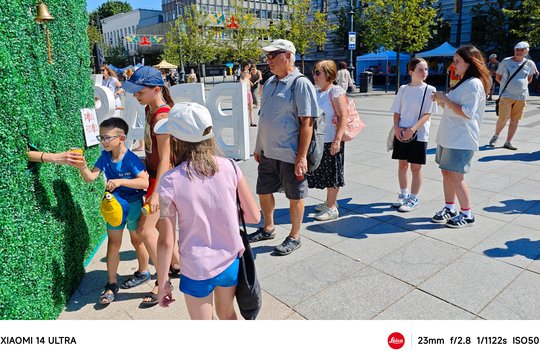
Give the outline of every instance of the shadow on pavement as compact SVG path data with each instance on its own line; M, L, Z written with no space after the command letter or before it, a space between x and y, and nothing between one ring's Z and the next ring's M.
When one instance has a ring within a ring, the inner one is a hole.
M534 260L538 258L540 254L540 241L532 241L527 238L523 238L515 240L506 242L505 244L508 248L495 248L486 250L483 252L486 256L495 258L510 257L520 255L530 259Z
M507 214L520 214L525 212L536 204L540 203L540 200L511 199L512 200L507 200L501 201L499 202L505 205L501 206L489 206L484 208L485 211L490 212L495 212ZM536 207L532 212L527 212L527 214L532 215L540 215L540 207Z
M479 162L487 162L500 160L501 161L514 161L531 162L540 160L540 151L536 151L531 153L515 153L508 155L486 156L478 159Z

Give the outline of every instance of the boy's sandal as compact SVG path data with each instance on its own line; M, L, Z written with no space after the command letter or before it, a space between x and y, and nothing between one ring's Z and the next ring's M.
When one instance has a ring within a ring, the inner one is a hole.
M169 271L169 278L180 278L180 268L177 269L175 268L171 265Z
M119 290L117 283L109 284L108 282L105 287L104 292L100 295L99 299L99 303L102 305L107 305L114 301L115 295Z
M149 280L150 280L150 272L148 271L142 273L138 271L135 271L135 273L122 283L121 286L122 289L129 289L137 286Z
M152 292L147 293L145 297L143 299L139 306L142 308L147 308L152 307L158 304L159 302L157 294L151 291ZM169 280L169 285L171 290L171 292L174 288L170 281ZM156 280L155 284L156 288L158 286L158 282Z

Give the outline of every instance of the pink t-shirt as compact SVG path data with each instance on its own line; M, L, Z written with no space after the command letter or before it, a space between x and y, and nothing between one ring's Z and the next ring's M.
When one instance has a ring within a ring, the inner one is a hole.
M215 277L225 270L235 259L243 254L244 248L239 231L239 221L236 198L236 191L239 181L243 176L240 169L228 159L220 157L215 157L219 170L213 177L200 177L193 171L193 180L189 179L186 173L186 162L170 170L162 176L158 189L160 197L160 207L161 217L170 217L176 213L178 217L179 236L178 240L182 274L194 280L205 280Z

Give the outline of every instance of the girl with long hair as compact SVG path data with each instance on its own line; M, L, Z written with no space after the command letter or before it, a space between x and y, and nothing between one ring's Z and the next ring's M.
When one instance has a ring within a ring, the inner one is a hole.
M464 180L464 175L469 171L472 159L479 146L478 137L484 114L486 99L490 84L490 73L486 66L485 58L477 48L471 45L465 45L456 50L453 61L456 73L461 77L460 81L452 87L448 95L437 91L432 98L445 108L444 109L436 138L437 147L436 160L442 172L445 203L444 207L433 216L432 221L436 223L443 223L452 228L460 228L472 225L476 222L471 210L471 198L469 190ZM455 208L455 197L459 200L460 210L459 215Z

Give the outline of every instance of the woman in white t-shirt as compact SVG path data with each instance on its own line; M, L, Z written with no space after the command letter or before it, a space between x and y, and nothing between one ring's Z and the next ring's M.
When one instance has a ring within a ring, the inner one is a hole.
M324 60L319 62L314 66L313 75L316 84L319 88L317 92L317 102L319 107L325 114L326 121L324 150L321 162L318 168L312 174L308 175L308 184L309 188L327 189L327 197L324 203L317 205L315 209L318 213L315 217L316 220L323 221L335 219L339 216L337 200L339 188L345 186L344 175L344 143L342 140L343 135L347 129L348 113L346 91L339 86L332 83L336 80L337 69L333 60ZM334 125L333 120L335 115L337 115L337 121Z
M218 150L212 129L212 121L210 113L204 106L194 103L177 103L168 114L168 119L162 119L154 127L156 134L169 134L176 139L171 145L176 167L165 173L161 178L157 190L159 194L160 214L157 269L159 289L158 297L160 306L167 307L173 300L170 285L168 281L169 262L173 249L173 243L177 238L181 263L180 290L183 294L191 320L211 320L214 308L219 319L238 319L233 304L238 280L239 258L245 249L239 232L239 219L237 205L237 193L241 204L246 222L254 224L260 222L260 209L249 189L247 182L236 164L225 158L216 155ZM177 222L180 230L178 236L175 229Z
M392 205L399 208L399 211L406 212L415 210L419 205L418 195L422 184L422 165L426 165L426 154L431 114L436 106L431 95L436 92L435 88L424 82L428 75L428 64L423 58L412 58L406 66L412 81L408 84L401 86L394 100L392 107L395 137L392 158L399 160L398 167L398 179L400 190L398 198ZM412 176L411 191L408 190L408 177L409 163Z
M448 95L438 92L433 95L433 99L444 107L444 110L436 138L437 145L436 158L442 173L445 202L445 206L433 216L432 221L438 223L446 223L446 227L459 228L474 225L475 219L471 212L470 192L464 180L464 174L468 173L474 152L478 150L479 129L483 120L486 97L490 84L490 73L486 66L486 62L481 52L472 45L466 45L459 48L454 55L453 63L456 74L462 78L456 85L452 87ZM455 209L455 199L457 195L461 210L458 215Z

